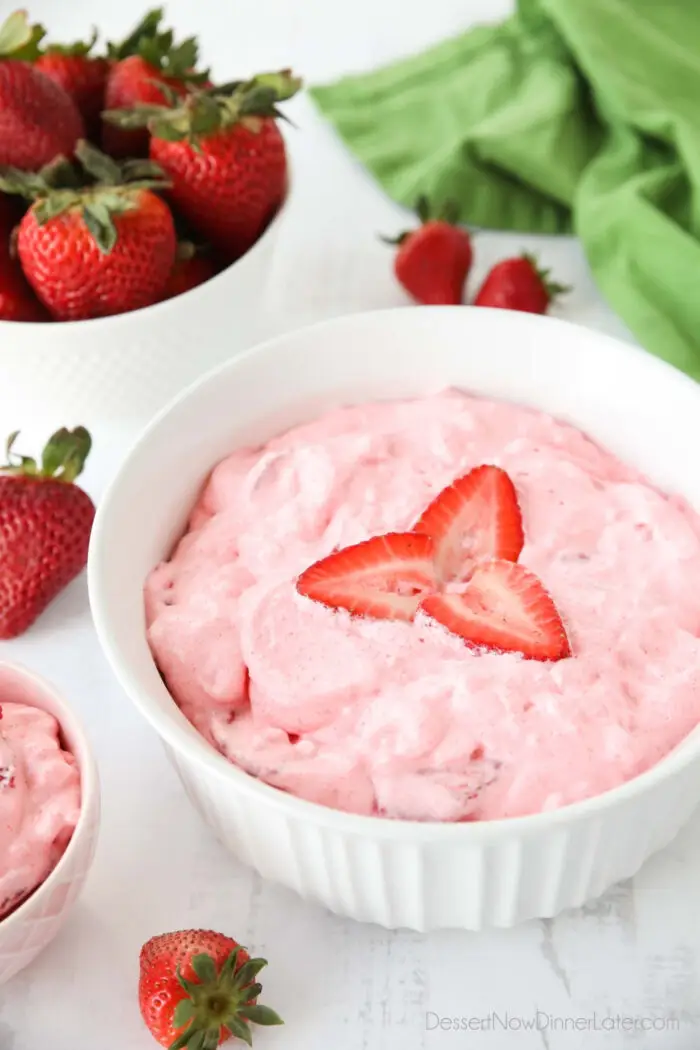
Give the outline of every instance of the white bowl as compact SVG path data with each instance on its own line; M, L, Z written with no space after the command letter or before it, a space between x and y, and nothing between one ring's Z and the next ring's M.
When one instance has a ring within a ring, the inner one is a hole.
M260 308L280 228L288 208L292 183L284 202L258 241L236 262L204 284L170 300L121 315L84 321L53 323L23 323L0 321L0 415L12 420L54 418L91 427L107 422L139 427L198 377L269 334L264 313Z
M76 758L81 778L81 813L71 841L57 865L48 877L23 904L0 922L0 985L28 965L54 938L68 917L73 904L81 891L94 856L98 833L100 810L100 796L97 770L86 736L75 715L50 684L23 667L0 662L0 702L22 702L49 712L58 720L66 747Z
M142 587L149 570L172 549L208 469L237 446L257 443L336 404L421 395L452 386L532 405L575 423L666 489L680 491L700 509L700 473L692 450L700 447L700 386L657 359L589 330L547 318L478 308L413 308L345 317L278 338L228 363L184 394L149 426L127 459L97 511L89 560L89 582L94 619L105 651L122 686L161 737L192 802L225 845L262 874L341 914L383 925L416 929L506 927L533 917L547 917L601 894L612 884L635 873L645 860L674 837L700 800L700 744L696 733L648 773L606 794L551 812L517 819L452 825L410 823L341 813L285 794L236 769L204 741L174 704L154 664L146 641Z

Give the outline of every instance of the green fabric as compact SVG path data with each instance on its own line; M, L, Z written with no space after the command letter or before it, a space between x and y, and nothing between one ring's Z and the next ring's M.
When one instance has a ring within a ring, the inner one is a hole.
M452 197L460 204L463 222L479 227L534 233L577 233L600 289L644 347L700 379L700 4L697 0L520 0L516 14L504 24L477 28L388 68L312 89L312 96L349 146L394 200L411 208L421 192L437 204Z

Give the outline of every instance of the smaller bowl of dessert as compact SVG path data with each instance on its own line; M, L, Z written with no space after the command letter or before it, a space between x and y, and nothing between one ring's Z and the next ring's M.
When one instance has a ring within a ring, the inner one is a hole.
M92 862L97 839L100 808L98 775L86 735L74 713L49 683L20 666L0 662L0 984L27 966L57 936L81 890Z

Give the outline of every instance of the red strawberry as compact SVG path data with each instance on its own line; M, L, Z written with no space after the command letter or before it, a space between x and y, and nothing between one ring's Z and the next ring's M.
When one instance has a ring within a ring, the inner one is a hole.
M198 251L193 243L188 241L180 241L177 248L176 259L170 274L165 290L161 297L162 301L182 294L207 281L217 274L217 269L211 256Z
M36 200L19 224L18 249L23 271L38 296L56 320L76 320L125 313L159 301L174 263L176 242L173 220L168 206L147 187L164 185L152 163L144 161L126 162L122 167L83 141L76 151L85 173L80 176L69 166L64 177L65 165L54 165L38 175L26 176L14 169L0 171L0 188Z
M17 433L9 438L7 446L8 463L0 471L0 638L5 639L16 637L28 629L49 604L85 566L95 509L88 495L73 482L81 472L91 447L90 435L83 427L70 431L61 429L51 437L43 452L41 464L12 452Z
M475 306L489 307L541 314L545 313L551 301L556 297L569 291L568 287L549 281L549 271L538 269L537 260L527 253L519 257L504 260L495 265L488 274L474 301Z
M172 1050L213 1050L232 1035L251 1045L250 1022L261 1025L279 1025L283 1023L274 1011L255 1002L262 990L256 976L267 963L264 959L251 959L246 951L234 939L212 931L189 930L169 933L154 937L143 946L140 955L139 1003L142 1016L149 1030L159 1044Z
M163 104L164 96L159 85L164 85L177 96L183 96L192 88L207 82L208 72L196 72L198 49L195 38L189 38L175 46L173 30L160 31L163 9L155 9L147 14L121 45L110 44L107 51L112 64L107 81L104 107L109 110L129 108L136 104ZM148 156L149 135L147 129L127 130L105 122L102 132L102 145L106 152L117 158Z
M432 556L433 546L431 537L410 533L388 533L338 551L313 565L298 577L296 586L300 594L333 608L343 608L354 614L380 619L412 620L423 596L436 586Z
M482 647L501 652L519 652L529 658L546 661L555 661L571 655L568 639L557 609L537 577L519 565L509 561L493 560L477 565L463 593L432 594L423 600L421 608L429 616L476 648Z
M25 11L18 11L8 17L0 29L0 164L33 171L49 163L58 155L71 156L77 142L84 133L82 118L73 101L63 88L27 62L18 59L35 59L39 41L44 35L43 28L29 26Z
M407 292L420 303L431 305L459 305L462 301L464 285L472 263L472 249L471 240L467 232L455 225L457 217L455 208L450 202L446 205L441 216L431 219L428 201L422 196L417 203L417 211L422 224L417 230L404 233L394 239L384 238L385 242L399 246L394 262L394 268L397 279Z
M432 537L435 547L435 562L438 575L443 582L467 578L481 559L494 558L517 562L524 542L521 514L514 485L506 472L496 466L482 465L456 480L439 494L422 514L414 529Z
M11 254L11 236L17 217L12 206L12 202L7 198L0 197L0 320L26 322L47 320L46 312L34 295L23 274L18 261Z
M257 76L250 81L192 93L182 101L171 95L170 105L137 106L130 111L106 112L103 118L127 128L147 125L151 133L150 155L163 169L171 181L170 198L177 209L195 230L220 251L224 262L234 261L254 243L279 207L286 191L287 169L284 141L275 122L278 102L291 98L299 89L300 81L287 72Z
M83 118L90 137L99 134L101 122L100 114L104 106L105 87L110 64L107 59L90 54L96 42L96 30L88 42L79 42L69 45L51 45L45 48L35 62L35 67L64 89L73 100Z

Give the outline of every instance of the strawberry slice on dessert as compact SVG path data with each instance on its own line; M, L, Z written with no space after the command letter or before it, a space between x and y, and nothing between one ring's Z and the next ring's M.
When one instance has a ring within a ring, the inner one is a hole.
M299 576L296 586L300 594L335 609L342 608L354 614L380 619L412 621L422 599L436 587L432 538L411 532L384 534L338 551L314 564Z
M481 647L501 652L519 652L531 659L554 661L570 656L571 650L564 626L552 600L537 577L518 564L504 560L492 560L477 565L463 593L446 593L430 595L423 600L421 608L430 617L440 623L452 633L462 637L471 647Z
M441 492L426 509L414 527L414 531L431 536L435 547L435 563L439 579L444 582L467 579L479 561L488 558L500 559L511 562L517 561L524 543L522 519L515 488L508 474L502 469L492 465L481 465L459 478Z

